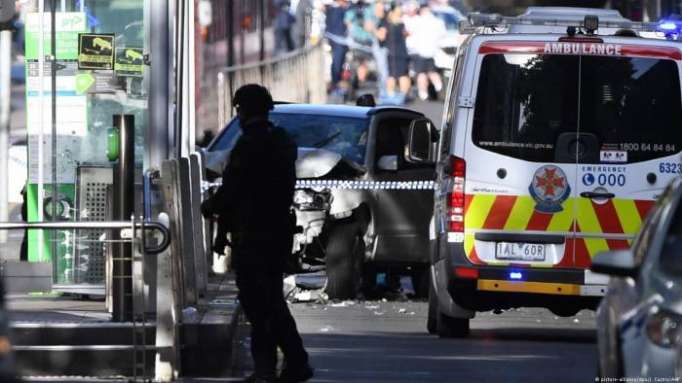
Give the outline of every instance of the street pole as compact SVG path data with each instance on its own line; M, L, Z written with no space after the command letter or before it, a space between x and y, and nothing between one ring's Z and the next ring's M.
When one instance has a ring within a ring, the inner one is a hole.
M149 38L149 52L151 60L151 67L148 72L149 78L149 101L148 126L146 130L146 146L144 162L146 168L155 168L160 169L163 161L169 158L169 152L171 145L170 132L174 132L169 115L170 91L170 39L169 0L150 0L149 15L150 19Z
M11 90L11 31L0 31L0 153L4 153L0 157L0 221L9 221L8 194L9 168L8 163L10 124ZM0 243L6 243L8 234L4 231L0 231Z

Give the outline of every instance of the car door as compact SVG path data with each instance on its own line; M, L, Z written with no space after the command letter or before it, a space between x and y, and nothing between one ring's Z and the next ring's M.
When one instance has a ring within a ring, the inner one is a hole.
M671 279L675 272L664 262L667 260L679 258L680 235L682 230L679 208L680 190L680 180L676 179L669 187L664 190L655 207L648 216L633 246L635 263L639 268L636 278L616 278L609 286L609 299L618 319L617 328L618 341L622 358L624 376L647 376L647 368L643 362L652 360L650 356L645 358L645 353L650 352L648 336L645 328L654 311L669 305L674 306L679 299L680 287ZM662 360L661 355L653 355L653 359ZM669 370L673 370L672 364Z
M682 102L680 94L679 63L665 55L668 50L658 52L656 47L649 47L649 54L628 56L628 52L639 52L636 46L620 45L622 56L596 56L584 55L580 57L580 135L578 161L576 240L575 266L589 267L592 257L602 251L628 248L655 200L673 177L682 172L681 154L682 148L682 132L670 127L682 125Z
M383 258L389 261L408 262L428 262L428 229L433 210L433 181L435 173L433 164L411 164L406 159L409 127L414 120L423 118L423 115L401 112L391 112L381 116L377 116L373 124L374 152L369 159L369 173L374 185L372 192L374 207L373 212L374 229L377 236L376 255L377 259Z
M649 213L632 247L632 251L635 262L641 270L636 278L612 276L609 281L608 289L596 313L597 321L598 344L601 363L600 367L604 376L617 376L621 374L623 354L620 349L632 343L637 338L637 332L633 324L642 321L632 319L641 319L651 307L651 302L642 305L644 286L647 282L655 253L653 249L656 239L656 234L660 227L663 220L661 216L662 210L659 206Z

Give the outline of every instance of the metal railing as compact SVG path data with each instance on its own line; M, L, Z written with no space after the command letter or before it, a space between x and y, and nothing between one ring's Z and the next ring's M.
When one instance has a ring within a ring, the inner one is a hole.
M210 78L202 90L204 102L212 102L215 108L208 107L204 117L211 120L203 122L204 128L213 125L219 132L233 116L232 99L233 94L240 86L250 83L258 83L268 88L276 101L306 103L324 103L326 99L324 44L316 44L267 60L251 64L224 68L218 71L216 77Z
M130 221L88 221L66 222L0 222L0 231L9 230L29 230L33 229L56 230L85 229L116 230L120 230L131 229L131 235L121 235L124 237L135 238L134 232L140 230L142 234L143 253L148 254L158 254L167 249L170 244L171 236L169 229L161 223L153 221L140 221L133 219ZM162 234L162 238L161 243L153 247L146 247L146 230L155 230Z

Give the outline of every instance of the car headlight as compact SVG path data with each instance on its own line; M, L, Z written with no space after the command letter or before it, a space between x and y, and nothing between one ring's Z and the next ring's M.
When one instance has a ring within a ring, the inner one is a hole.
M682 317L675 313L668 311L655 308L646 320L646 332L649 339L655 344L661 347L670 348L677 346L680 342L680 330L682 327Z
M294 199L293 197L294 204L299 206L305 204L309 204L313 202L313 194L310 192L306 190L296 190L294 194Z
M294 206L300 210L327 210L331 202L331 195L330 191L326 189L319 192L307 189L296 190L294 194Z

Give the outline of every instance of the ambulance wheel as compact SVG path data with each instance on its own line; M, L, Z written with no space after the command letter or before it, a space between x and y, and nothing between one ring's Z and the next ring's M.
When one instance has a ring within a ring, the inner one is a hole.
M437 332L440 338L464 338L468 336L470 331L468 318L458 318L450 317L441 313L438 313L437 318Z
M364 259L365 245L357 223L353 222L338 223L330 232L326 250L326 269L328 281L327 282L326 292L330 299L354 299L359 291L361 286L362 278L362 268Z
M428 295L428 309L427 326L427 330L429 334L436 334L438 331L437 323L438 309L438 300L435 289L433 288L432 283L429 283ZM429 276L429 282L431 278Z

